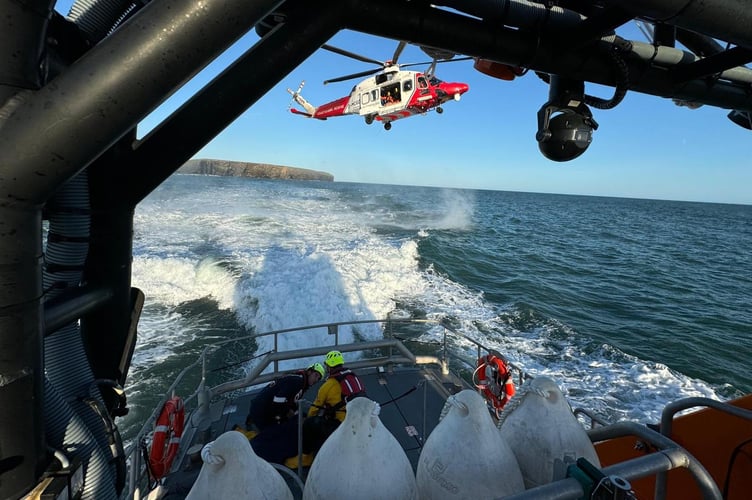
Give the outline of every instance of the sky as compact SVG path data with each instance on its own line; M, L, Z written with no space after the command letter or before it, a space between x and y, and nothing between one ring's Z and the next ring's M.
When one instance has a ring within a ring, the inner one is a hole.
M568 162L554 162L541 155L536 139L538 109L548 100L548 86L531 71L512 82L495 79L473 69L471 60L440 64L435 74L444 81L468 83L469 90L460 101L445 103L443 115L433 112L394 122L390 132L377 122L367 126L362 116L348 115L321 121L290 114L291 99L285 88L295 89L305 80L302 96L316 106L347 95L359 79L323 85L324 80L377 67L372 65L319 49L194 156L290 166L329 172L336 181L605 196L727 203L752 204L752 133L727 120L728 110L704 106L695 110L677 106L667 99L629 92L619 106L606 111L590 107L599 128L594 131L592 145L578 158ZM259 40L253 29L144 120L138 128L141 137ZM342 30L327 43L376 60L390 59L398 41ZM398 60L403 64L430 60L417 46L408 45ZM611 88L586 83L586 94L608 100L614 95ZM633 23L616 32L638 41L647 41ZM65 14L71 1L60 1L55 8ZM408 69L426 70L427 65Z

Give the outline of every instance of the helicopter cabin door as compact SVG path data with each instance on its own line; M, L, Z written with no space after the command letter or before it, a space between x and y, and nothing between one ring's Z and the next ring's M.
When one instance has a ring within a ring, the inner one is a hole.
M379 88L380 103L382 107L389 107L398 105L402 102L401 81L395 77L395 73L383 73L385 74L376 75L376 82Z
M402 102L401 93L400 82L395 82L382 86L380 89L380 93L381 105L385 107L396 105Z

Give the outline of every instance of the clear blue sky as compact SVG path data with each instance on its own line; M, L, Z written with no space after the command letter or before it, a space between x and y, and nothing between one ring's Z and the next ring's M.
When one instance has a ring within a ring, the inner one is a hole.
M290 114L291 99L285 88L295 89L305 79L303 96L316 106L348 94L358 79L324 86L323 80L369 69L374 66L319 49L198 153L195 157L278 164L325 171L342 181L537 192L752 204L752 133L726 119L728 110L704 106L696 110L675 106L670 100L629 92L621 104L612 110L591 109L599 127L588 150L581 157L566 163L553 162L542 157L535 139L538 109L548 98L548 87L532 72L511 82L494 79L472 69L472 61L446 63L438 66L437 76L443 80L469 83L470 89L459 102L450 101L441 115L434 112L395 122L389 132L379 124L366 125L362 117L352 115L321 121ZM252 31L144 121L138 135L143 135L199 88L259 39ZM343 30L328 43L374 59L385 60L392 56L398 42ZM418 47L408 46L399 58L401 63L425 61L429 59ZM612 89L586 83L586 93L605 99L613 97ZM633 24L622 35L646 41ZM69 4L58 3L58 10L66 9Z

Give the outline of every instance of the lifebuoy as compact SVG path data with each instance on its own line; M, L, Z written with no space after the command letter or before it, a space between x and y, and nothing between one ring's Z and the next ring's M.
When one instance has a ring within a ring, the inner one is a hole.
M516 392L511 374L503 357L499 354L490 353L478 359L477 367L473 374L473 382L480 391L484 398L489 402L497 417L499 417L502 409L508 401Z
M176 395L165 402L155 425L149 458L150 467L156 481L167 475L177 452L184 427L184 405L182 399Z

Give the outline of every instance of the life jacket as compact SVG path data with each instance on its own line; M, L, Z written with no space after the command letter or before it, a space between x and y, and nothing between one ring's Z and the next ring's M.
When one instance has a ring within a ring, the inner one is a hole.
M365 388L362 382L356 374L349 369L345 369L332 375L339 381L341 390L342 400L333 407L335 411L339 410L345 406L348 402L357 397L365 397L367 396Z

